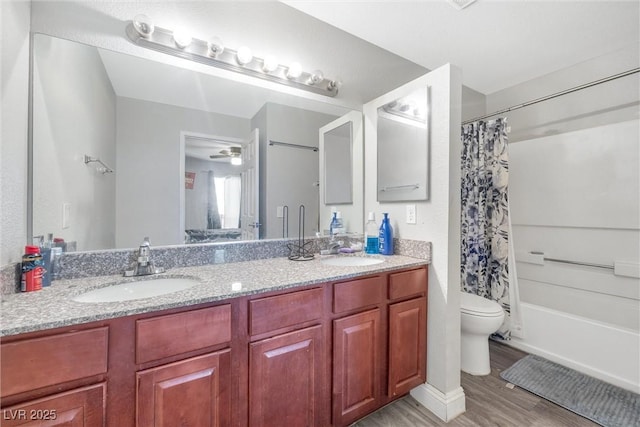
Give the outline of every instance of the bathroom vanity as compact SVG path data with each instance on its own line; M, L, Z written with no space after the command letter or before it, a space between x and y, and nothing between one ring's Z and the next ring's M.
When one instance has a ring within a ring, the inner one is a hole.
M282 258L179 269L171 273L200 278L203 283L185 291L150 299L118 303L84 304L70 300L76 294L104 284L115 277L66 280L40 293L12 296L2 302L6 313L1 344L1 389L3 426L27 425L36 420L48 420L46 425L115 426L309 426L345 426L408 392L426 380L427 261L395 255L380 264L357 267L328 266L317 260L297 264ZM27 324L29 306L36 305L52 314Z

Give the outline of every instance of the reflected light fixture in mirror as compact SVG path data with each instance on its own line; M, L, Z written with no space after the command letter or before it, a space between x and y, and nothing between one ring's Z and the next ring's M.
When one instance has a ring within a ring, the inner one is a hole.
M190 33L185 29L179 28L174 31L173 34L174 41L177 47L181 49L184 49L190 45L192 41L192 37Z
M274 57L268 56L263 59L253 55L248 47L242 47L237 50L225 47L219 37L214 37L206 41L191 37L187 30L177 29L173 31L155 26L149 17L145 15L137 15L126 28L126 34L129 40L140 46L186 59L267 80L330 97L335 97L343 83L338 79L327 79L321 71L304 72L300 64L295 62L287 66L280 65Z
M238 166L242 165L242 159L239 157L232 157L230 160L231 165Z

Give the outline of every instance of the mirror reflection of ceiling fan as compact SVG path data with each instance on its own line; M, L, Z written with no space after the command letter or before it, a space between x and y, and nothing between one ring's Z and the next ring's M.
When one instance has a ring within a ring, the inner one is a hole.
M212 159L229 157L234 158L239 158L241 155L241 147L229 147L228 149L224 149L219 151L218 154L208 156Z
M242 165L241 152L241 147L230 147L227 149L223 149L218 152L218 154L208 156L212 159L225 158L230 158L232 165Z

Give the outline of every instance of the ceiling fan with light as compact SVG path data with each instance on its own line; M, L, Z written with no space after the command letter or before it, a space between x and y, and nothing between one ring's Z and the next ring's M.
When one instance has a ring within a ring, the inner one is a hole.
M227 149L223 149L218 152L220 154L215 154L208 156L212 159L226 158L230 158L232 165L242 165L241 152L241 147L230 147Z

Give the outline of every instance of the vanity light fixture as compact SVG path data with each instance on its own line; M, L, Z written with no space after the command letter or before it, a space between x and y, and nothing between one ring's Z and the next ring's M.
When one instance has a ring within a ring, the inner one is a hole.
M390 114L417 122L422 123L426 123L426 111L422 108L418 107L414 100L396 100L388 103L382 106L382 110L389 114Z
M148 16L142 14L135 16L132 23L137 33L142 37L146 38L150 37L153 33L155 28Z
M208 54L214 58L220 55L224 50L224 46L221 39L219 37L215 36L209 40L207 44L208 50Z
M300 63L294 62L287 66L279 64L277 59L271 55L267 55L264 59L254 56L248 47L242 47L237 50L226 47L218 37L212 37L208 42L193 37L186 31L173 31L155 26L146 15L138 15L126 26L126 34L128 39L139 46L208 65L217 67L323 95L333 97L337 95L342 83L340 79L327 79L319 69L311 73L303 71Z
M253 55L251 51L248 47L244 46L242 46L237 50L236 57L238 63L243 66L249 64L253 59Z
M183 29L178 29L173 32L173 38L176 46L181 49L184 49L190 45L192 41L192 37L187 30Z
M266 55L263 61L262 68L262 70L266 73L271 73L277 70L279 66L279 65L278 61L276 57L272 55Z

